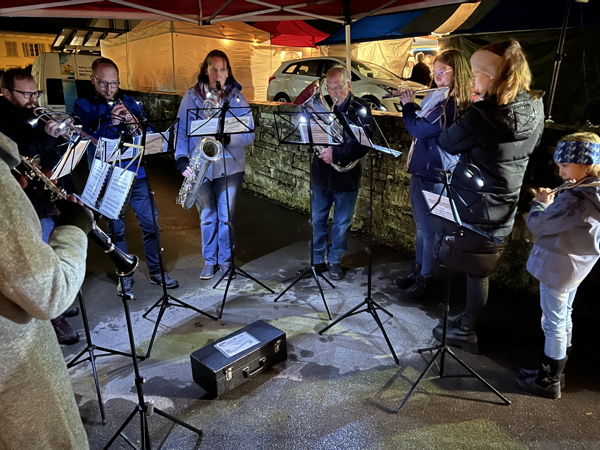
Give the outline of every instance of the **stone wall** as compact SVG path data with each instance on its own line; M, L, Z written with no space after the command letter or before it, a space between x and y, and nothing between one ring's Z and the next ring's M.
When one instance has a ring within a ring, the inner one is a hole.
M374 142L403 152L399 158L377 152L373 158L367 159L353 224L354 229L366 232L368 225L367 213L370 191L369 187L370 163L374 163L373 216L373 230L377 239L391 246L413 251L415 231L409 199L409 187L410 177L405 168L411 137L407 132L400 114L374 112L375 119L382 132ZM279 144L276 134L274 113L280 104L269 102L252 103L256 108L255 142L246 148L247 164L244 189L304 213L308 213L309 155L305 146L285 144ZM525 263L531 246L529 236L521 215L517 221L512 238L508 245L501 266L493 277L503 284L532 291L537 290L537 282L525 272ZM142 101L149 117L175 117L181 97L162 94L140 93L139 97ZM381 134L386 137L388 145L381 138Z

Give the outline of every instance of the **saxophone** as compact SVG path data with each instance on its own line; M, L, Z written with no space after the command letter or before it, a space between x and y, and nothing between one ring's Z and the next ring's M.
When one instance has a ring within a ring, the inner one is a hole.
M330 126L331 133L334 138L340 142L343 142L344 131L342 125L337 121L333 111L334 104L330 108L322 94L322 83L326 80L323 78L314 85L315 91L301 106L313 112L324 113L332 113L330 114L320 114L313 116L313 120L320 122L325 126ZM335 170L341 173L347 172L353 169L360 160L355 160L345 166L341 166L334 163L330 164ZM318 155L322 149L327 148L324 146L313 146Z
M182 206L183 209L190 209L194 203L201 185L206 174L212 163L220 158L223 148L222 143L212 137L208 136L199 140L194 150L188 166L192 172L190 175L186 176L179 192L176 203ZM212 92L208 94L203 106L205 116L221 106L221 84L217 81L216 98L213 98Z

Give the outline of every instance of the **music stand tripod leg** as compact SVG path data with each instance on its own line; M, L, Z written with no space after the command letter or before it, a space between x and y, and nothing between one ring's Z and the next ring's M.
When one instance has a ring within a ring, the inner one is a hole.
M373 175L374 159L377 155L372 152L370 166L370 197L369 208L367 212L369 219L369 247L365 250L369 258L367 272L367 296L364 301L337 319L318 333L321 334L331 328L339 322L348 317L364 312L368 312L373 318L380 329L389 348L396 364L399 364L399 360L394 350L390 340L380 319L377 313L377 309L380 309L390 317L394 317L391 313L382 307L372 299L372 264L373 258L372 254L373 238L373 228L372 224L373 216L372 212L373 198L373 190L374 180ZM360 310L363 306L367 306L364 310Z
M121 436L128 444L132 445L132 441L127 436L122 433L125 428L134 417L137 412L140 417L140 434L141 448L145 450L151 450L151 443L147 417L152 415L154 411L167 419L192 431L199 435L199 439L202 439L203 433L202 431L161 411L156 409L152 400L145 402L142 385L146 380L141 376L136 358L132 358L135 378L135 384L138 398L138 402L133 411L105 446L105 450L111 446L117 437ZM128 302L129 296L123 292L121 297L123 304L130 346L132 353L135 354L135 341Z
M221 306L217 317L221 320L231 282L235 275L237 269L241 273L243 272L245 276L258 284L273 294L275 292L266 286L255 278L242 271L235 265L234 256L234 234L233 225L231 221L231 212L229 190L229 181L227 169L227 159L224 155L222 156L225 187L225 193L227 220L224 224L226 225L228 230L230 263L229 269L219 280L213 287L214 290L227 274L229 275ZM225 129L225 118L227 113L230 109L229 101L225 101L219 114L219 123L217 136L217 140L222 143ZM242 187L240 183L238 194ZM217 210L218 208L218 200L217 202Z
M151 311L160 305L160 312L156 321L148 350L145 357L149 358L159 325L162 318L167 307L172 306L184 307L193 310L214 320L218 320L215 317L170 295L167 291L165 276L164 263L162 256L163 249L161 243L161 237L157 220L156 205L154 199L154 193L151 188L146 165L145 159L143 162L146 173L146 181L148 196L150 200L150 207L156 242L159 267L161 279L161 287L164 293L159 300L141 316L146 318ZM144 146L147 130L147 124L142 125L143 134L142 142ZM176 303L170 303L171 300Z
M454 376L445 374L445 355L448 354L463 367L486 386L491 391L495 394L507 405L512 403L476 372L459 358L448 346L447 341L448 319L450 308L450 296L452 272L449 270L446 286L446 296L443 317L442 340L440 345L433 347L417 350L419 354L423 353L427 351L437 350L437 351L424 370L412 386L399 405L395 409L396 414L400 410L415 389L431 368L438 356L441 355L439 373L437 378L444 378L463 377L459 375Z

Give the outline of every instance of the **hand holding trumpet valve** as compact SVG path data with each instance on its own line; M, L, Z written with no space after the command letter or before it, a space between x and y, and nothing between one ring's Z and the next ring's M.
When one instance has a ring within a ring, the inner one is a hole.
M72 120L68 118L68 123L63 122L59 123L54 120L48 120L44 127L44 131L50 136L56 138L62 135L68 138L71 128Z
M111 121L114 126L118 125L124 122L131 123L135 121L135 118L131 114L123 103L119 102L114 102L113 109L112 107L111 114L112 118Z

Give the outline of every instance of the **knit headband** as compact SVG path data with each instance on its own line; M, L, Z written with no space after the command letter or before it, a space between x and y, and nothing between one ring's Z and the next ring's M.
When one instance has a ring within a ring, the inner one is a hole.
M492 52L485 50L479 50L472 55L470 60L472 69L482 72L495 79L501 75L501 70L505 62L504 58Z
M562 141L557 144L554 155L554 163L564 163L590 165L600 164L600 144L586 141Z

